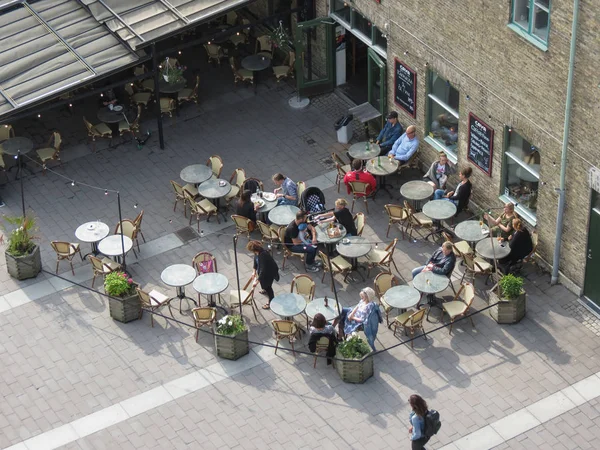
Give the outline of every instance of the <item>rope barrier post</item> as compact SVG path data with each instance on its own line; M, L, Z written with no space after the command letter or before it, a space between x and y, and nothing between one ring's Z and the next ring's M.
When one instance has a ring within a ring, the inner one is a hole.
M239 304L239 308L240 316L243 317L242 310L242 304L240 284L239 271L238 261L237 254L237 249L238 235L233 235L233 239L234 259L236 272L237 287Z

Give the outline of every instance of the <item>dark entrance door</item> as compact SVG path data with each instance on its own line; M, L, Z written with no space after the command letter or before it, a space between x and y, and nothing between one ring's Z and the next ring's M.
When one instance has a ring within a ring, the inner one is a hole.
M588 239L587 258L584 288L584 295L596 304L600 306L600 194L593 192L592 205L590 216Z

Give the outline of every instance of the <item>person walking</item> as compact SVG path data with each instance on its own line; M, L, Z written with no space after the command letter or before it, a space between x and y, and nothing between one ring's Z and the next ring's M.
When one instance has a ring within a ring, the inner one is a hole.
M409 403L412 410L409 417L410 426L408 431L410 436L411 446L411 450L425 450L424 445L430 440L425 434L425 419L428 409L427 404L423 398L416 394L412 394L409 399Z
M264 249L260 241L253 240L248 242L247 246L247 250L254 253L254 271L253 276L255 279L255 283L260 282L262 290L261 293L268 297L268 303L264 304L262 309L270 309L270 303L274 296L274 292L272 286L274 281L279 281L279 277L278 266L271 254Z

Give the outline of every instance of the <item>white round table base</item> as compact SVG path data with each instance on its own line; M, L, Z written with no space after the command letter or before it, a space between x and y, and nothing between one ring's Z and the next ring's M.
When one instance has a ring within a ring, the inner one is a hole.
M288 100L288 103L291 108L299 110L299 109L303 109L309 106L310 102L309 98L304 98L296 96L293 97Z

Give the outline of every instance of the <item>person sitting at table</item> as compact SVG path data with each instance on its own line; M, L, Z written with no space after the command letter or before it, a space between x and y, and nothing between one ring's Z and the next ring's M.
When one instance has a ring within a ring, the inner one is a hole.
M439 152L439 160L433 162L428 171L423 177L431 185L436 189L444 189L449 175L452 175L455 171L454 165L449 162L449 161L445 152Z
M444 132L446 132L450 126L447 115L443 113L436 117L432 122L430 126L430 131L434 138L440 138Z
M236 209L236 214L248 218L253 222L249 226L249 230L251 231L255 230L257 217L256 216L256 212L259 208L259 205L254 205L250 198L252 194L250 190L244 190L240 198L237 202Z
M247 246L247 250L254 253L253 272L254 283L260 283L262 289L260 293L268 297L268 303L263 305L263 309L270 309L270 303L274 297L274 292L272 286L274 281L279 281L278 265L277 264L269 252L264 249L260 241L253 240L248 242Z
M441 189L436 190L434 194L434 200L444 199L453 202L457 207L457 211L459 212L466 208L468 204L472 189L472 185L469 179L472 174L472 168L469 166L459 170L459 177L460 181L455 190L452 190L446 193Z
M289 178L280 173L276 173L272 178L275 183L278 187L273 191L276 195L277 199L277 205L291 205L296 206L298 202L297 186L296 183Z
M325 316L318 312L314 317L311 325L309 329L310 335L308 347L311 352L316 352L316 345L320 338L325 337L329 338L329 344L326 355L327 355L327 365L332 365L332 358L335 357L336 351L336 347L338 342L337 335L333 326L327 323Z
M508 273L512 271L511 267L529 255L533 249L533 242L530 234L527 228L524 227L522 222L519 218L512 219L512 226L514 230L513 234L509 235L508 240L510 251L509 255L497 262L502 268L504 273Z
M285 232L284 242L286 246L291 252L298 253L306 253L306 270L310 272L318 272L321 265L321 262L315 262L315 258L317 253L316 243L317 245L316 232L311 224L306 226L310 230L312 238L311 245L305 245L300 238L300 231L299 226L302 224L306 224L307 217L305 211L298 211L296 214L296 219L287 226Z
M514 203L508 202L504 205L503 212L499 217L495 219L486 213L483 217L488 223L491 229L490 231L494 237L500 237L504 240L507 240L514 230L512 226L513 219L518 218L514 210Z
M363 170L363 165L361 159L354 159L352 162L352 167L354 170L346 173L343 180L347 187L347 193L350 194L351 192L350 181L357 181L362 182L368 184L366 194L368 197L376 188L377 183L375 177L364 169Z
M345 228L348 236L354 236L358 235L352 214L347 207L348 203L345 199L340 198L335 201L335 210L315 217L322 223L327 223L336 221Z
M450 277L456 264L456 256L453 251L453 246L451 242L445 241L440 248L435 251L429 259L426 265L418 267L412 270L412 275L413 279L421 272L431 271L433 273Z
M379 134L376 140L376 144L380 145L381 153L380 151L380 156L386 155L391 149L393 145L403 132L403 128L398 119L398 115L396 111L392 111L388 114L386 124Z
M400 165L406 164L417 150L419 145L419 140L416 136L416 128L413 124L406 128L406 132L400 136L393 145L391 150L388 152L388 156L392 156L401 163Z
M377 335L379 323L383 323L383 318L378 304L375 303L376 295L374 289L367 287L360 291L360 302L353 308L344 307L339 317L334 321L333 326L339 323L340 331L339 335L349 335L355 332L362 326L363 331L370 346L375 352L375 340Z

